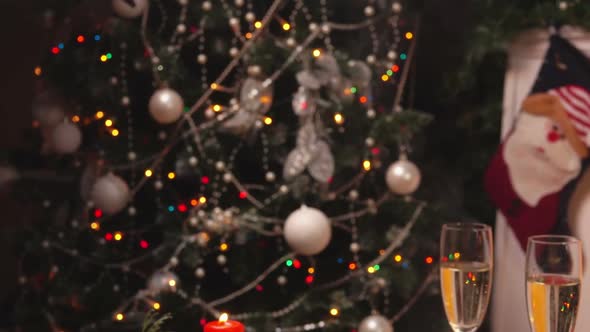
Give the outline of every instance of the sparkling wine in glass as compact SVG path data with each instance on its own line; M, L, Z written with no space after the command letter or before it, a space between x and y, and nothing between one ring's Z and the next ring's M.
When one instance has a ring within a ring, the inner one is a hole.
M440 278L443 303L447 318L454 332L474 332L480 327L486 314L491 292L493 269L493 237L491 228L487 225L476 223L456 223L443 225L440 247Z
M533 332L574 332L576 317L579 302L582 271L582 251L580 241L570 236L541 235L530 237L527 245L526 282L527 305L530 323Z

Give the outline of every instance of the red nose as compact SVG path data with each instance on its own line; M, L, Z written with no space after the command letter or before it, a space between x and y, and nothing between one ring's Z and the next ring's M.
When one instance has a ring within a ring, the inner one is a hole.
M561 138L560 134L556 131L550 131L547 136L547 140L552 143L553 143L557 141Z

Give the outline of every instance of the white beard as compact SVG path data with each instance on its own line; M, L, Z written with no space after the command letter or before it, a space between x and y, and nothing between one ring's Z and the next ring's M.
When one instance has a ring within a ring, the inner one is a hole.
M543 197L561 190L565 185L579 174L581 167L581 160L566 139L560 139L554 142L549 142L547 136L551 129L553 124L549 118L530 114L522 111L515 126L513 134L509 136L506 142L504 152L504 159L508 167L508 172L515 191L521 199L530 206L536 206Z

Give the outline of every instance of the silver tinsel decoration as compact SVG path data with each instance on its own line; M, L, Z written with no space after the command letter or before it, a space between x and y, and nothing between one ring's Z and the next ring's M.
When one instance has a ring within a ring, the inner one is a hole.
M312 121L307 121L307 123L300 128L295 149L290 152L284 165L283 176L286 180L291 180L307 169L315 180L325 183L333 176L335 166L334 159L328 144L319 138L314 125Z
M262 81L252 78L247 78L244 82L240 90L239 103L240 107L238 111L221 125L223 130L239 136L245 136L251 132L255 125L270 108L273 100L273 90L270 84L266 85Z

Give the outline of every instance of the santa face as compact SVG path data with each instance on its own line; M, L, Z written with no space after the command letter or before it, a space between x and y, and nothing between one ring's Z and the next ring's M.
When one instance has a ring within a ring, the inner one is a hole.
M518 196L530 206L535 206L542 197L560 190L567 183L578 175L581 167L581 161L579 157L565 138L559 128L548 117L533 115L522 111L512 134L507 140L504 151L504 158L508 167L511 182Z

